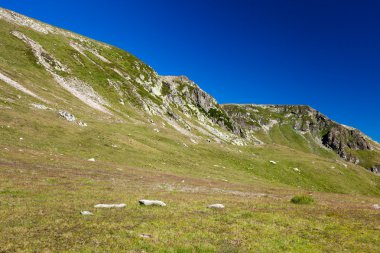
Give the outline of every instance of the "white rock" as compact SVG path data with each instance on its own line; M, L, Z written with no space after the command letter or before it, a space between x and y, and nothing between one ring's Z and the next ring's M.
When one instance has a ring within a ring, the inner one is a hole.
M213 205L209 205L208 208L217 209L223 209L226 207L222 204L211 204Z
M83 215L93 215L93 213L88 211L81 211L80 214Z
M154 131L158 133L159 132L161 131L157 128L155 128Z
M167 205L163 202L158 200L149 200L141 199L143 200L139 200L139 202L141 205L150 206L154 205L155 206L165 206Z
M97 208L122 208L126 207L126 204L98 204L93 207Z
M374 204L373 207L374 209L379 210L380 210L380 205L378 204Z
M68 112L63 110L59 110L58 114L60 114L58 115L66 119L67 121L72 122L76 120L75 116Z
M298 172L301 171L297 168L293 168L293 170Z
M269 161L269 162L275 165L277 164L277 162L272 160Z
M88 161L93 162L95 162L95 158L92 158L88 159Z
M140 234L140 237L143 238L152 238L152 235L146 234Z
M34 108L44 110L50 109L46 106L41 104L37 104L33 103L31 104Z

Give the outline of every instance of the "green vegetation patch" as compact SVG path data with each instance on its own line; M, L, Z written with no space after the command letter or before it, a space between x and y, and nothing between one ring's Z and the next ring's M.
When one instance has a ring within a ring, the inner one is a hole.
M306 195L296 195L298 196L294 196L291 200L292 203L297 204L304 204L304 205L308 204L312 204L314 203L314 199L310 196Z

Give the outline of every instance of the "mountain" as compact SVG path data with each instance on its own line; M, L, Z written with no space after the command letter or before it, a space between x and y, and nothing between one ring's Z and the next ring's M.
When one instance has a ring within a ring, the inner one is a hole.
M335 152L343 159L351 163L366 165L369 169L374 167L378 161L369 159L367 154L377 154L380 149L380 145L358 130L335 122L309 106L279 105L223 105L223 108L229 116L251 135L255 138L259 137L267 143L272 142L307 151L321 154L330 149Z
M279 199L286 199L289 192L307 191L380 197L380 179L375 173L380 171L380 145L358 130L338 123L308 106L294 105L254 105L222 104L185 76L161 76L150 67L134 56L120 49L38 21L5 9L0 8L0 150L0 173L5 180L0 182L0 211L2 196L11 204L13 198L28 198L37 214L37 203L44 198L51 200L56 204L50 207L59 215L58 207L65 209L61 204L71 198L78 208L85 203L89 205L97 198L117 201L120 188L134 197L156 195L176 199L167 192L183 194L211 194L213 201L225 196L254 197L253 186L268 192L265 196L275 196ZM330 195L321 195L321 199L331 199ZM63 243L60 249L67 250Z

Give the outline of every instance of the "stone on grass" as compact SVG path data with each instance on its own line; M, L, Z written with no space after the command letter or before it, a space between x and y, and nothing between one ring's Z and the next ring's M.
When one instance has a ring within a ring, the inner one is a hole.
M140 205L151 206L165 206L167 205L163 202L158 200L149 200L141 199L143 200L139 200Z
M374 209L379 210L380 210L380 205L378 204L374 204L373 207Z
M146 234L140 234L140 237L143 238L152 238L152 235Z
M126 204L98 204L93 207L97 208L122 208L126 207Z
M80 121L78 123L79 126L83 127L87 127L87 123Z
M68 112L63 110L59 110L58 114L60 114L58 115L66 119L67 121L72 122L76 120L75 116Z
M93 162L95 162L95 158L92 158L88 159L88 161Z
M33 104L31 104L34 108L43 110L47 110L50 109L46 106L45 105L32 103Z
M223 209L226 207L222 204L211 204L213 205L209 205L208 208L217 209Z
M269 162L272 164L276 165L278 163L276 161L270 160Z
M93 215L93 213L88 211L81 211L80 214L83 215Z

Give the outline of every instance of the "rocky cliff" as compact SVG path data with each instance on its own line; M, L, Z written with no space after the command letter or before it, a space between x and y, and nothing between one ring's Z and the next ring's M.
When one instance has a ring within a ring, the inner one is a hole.
M330 119L318 111L308 106L278 105L242 105L228 104L222 106L229 116L244 129L254 136L261 131L269 133L272 128L276 126L289 126L298 134L303 137L307 134L310 134L316 142L336 152L342 158L347 161L357 164L361 161L352 151L375 151L379 149L379 144L375 142L358 130L338 123Z

